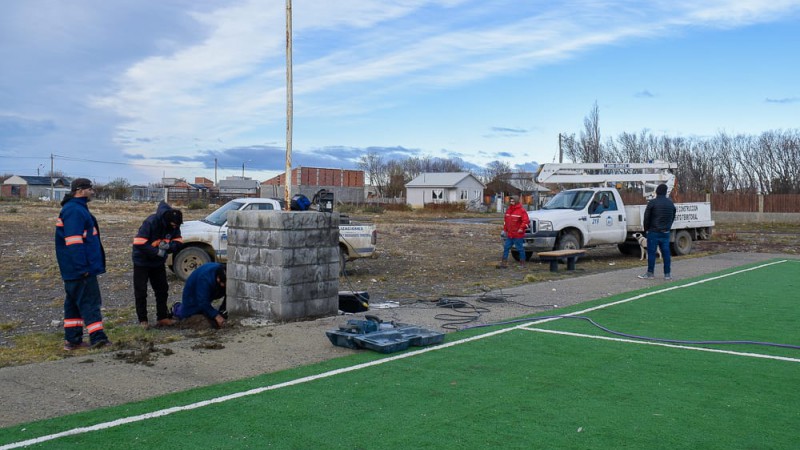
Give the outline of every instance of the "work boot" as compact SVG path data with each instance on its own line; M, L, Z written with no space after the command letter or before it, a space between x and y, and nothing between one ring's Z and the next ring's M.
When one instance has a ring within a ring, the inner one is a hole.
M173 319L169 318L165 318L157 321L157 326L162 327L174 326L173 325L177 322Z
M88 348L91 347L87 343L82 341L78 343L72 343L68 341L64 341L64 350L67 351L73 351L75 350Z
M139 323L140 327L146 330L150 328L149 323L148 321L142 321L140 322Z
M501 261L496 267L496 268L501 269L506 269L508 266L507 260L501 260Z
M106 346L112 346L113 344L110 340L106 339L102 339L98 341L92 344L91 343L91 348L94 349L100 348Z

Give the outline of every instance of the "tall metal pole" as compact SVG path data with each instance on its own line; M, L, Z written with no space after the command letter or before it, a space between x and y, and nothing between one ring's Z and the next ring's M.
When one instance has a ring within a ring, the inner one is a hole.
M289 210L291 202L291 163L292 141L293 109L292 70L292 13L291 0L286 0L286 53L287 115L286 140L286 155L285 178L285 199L286 209Z
M51 202L55 201L54 190L54 157L52 153L51 154L50 158L51 160L50 181L50 185L51 189L50 198Z

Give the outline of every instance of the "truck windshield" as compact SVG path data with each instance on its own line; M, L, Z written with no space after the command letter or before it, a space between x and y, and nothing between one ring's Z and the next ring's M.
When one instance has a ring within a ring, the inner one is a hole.
M226 222L227 218L227 212L232 210L236 210L240 209L243 205L243 203L232 201L227 203L206 217L201 221L217 226L222 226Z
M559 209L568 209L579 210L583 209L594 195L594 191L562 191L545 204L542 209L548 210Z

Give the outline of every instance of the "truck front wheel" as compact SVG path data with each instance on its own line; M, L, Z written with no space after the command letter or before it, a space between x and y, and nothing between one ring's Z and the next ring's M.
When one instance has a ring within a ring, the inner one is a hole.
M173 259L173 268L174 272L179 279L185 281L194 270L200 266L211 261L210 256L202 249L195 247L187 247L180 251Z
M557 250L576 250L580 249L580 244L577 236L573 233L564 233L559 239L557 245Z
M671 253L677 256L686 255L690 253L692 248L693 243L691 235L687 230L680 230L676 232L674 242L671 243Z

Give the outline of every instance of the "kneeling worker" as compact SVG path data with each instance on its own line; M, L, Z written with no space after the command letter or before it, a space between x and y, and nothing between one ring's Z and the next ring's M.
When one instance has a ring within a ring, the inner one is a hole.
M217 299L226 297L226 269L224 265L217 263L205 263L191 273L185 284L182 297L182 302L173 306L173 313L181 319L186 319L197 314L202 314L210 320L212 324L218 328L224 327L226 320L226 299L222 300L219 311L212 306L212 302Z

